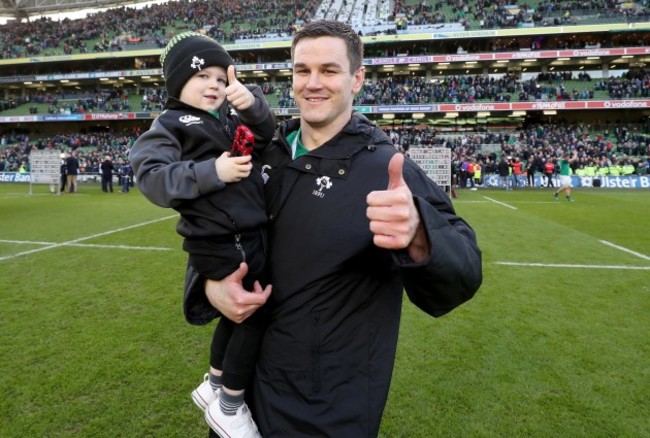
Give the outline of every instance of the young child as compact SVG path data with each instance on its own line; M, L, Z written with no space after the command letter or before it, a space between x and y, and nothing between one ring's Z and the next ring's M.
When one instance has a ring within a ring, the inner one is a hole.
M236 78L232 58L220 45L210 38L194 32L186 32L172 38L162 53L161 59L168 98L164 110L153 122L150 129L139 137L132 147L130 158L140 190L153 204L176 209L181 215L176 227L178 233L184 237L183 248L189 253L186 282L222 278L236 270L244 260L249 268L244 283L252 291L254 282L265 283L264 273L267 217L264 200L262 170L256 159L255 149L263 148L273 136L276 122L258 86L243 86ZM264 326L264 312L258 311L239 325L224 317L220 318L213 337L210 354L210 372L204 376L204 382L191 393L193 401L205 411L205 419L213 430L222 437L260 436L244 400L244 391L253 372L258 346ZM189 323L205 325L219 315L206 299L202 301L186 296L184 300L184 314ZM239 124L245 124L255 135L253 155L232 157L230 152L236 129Z

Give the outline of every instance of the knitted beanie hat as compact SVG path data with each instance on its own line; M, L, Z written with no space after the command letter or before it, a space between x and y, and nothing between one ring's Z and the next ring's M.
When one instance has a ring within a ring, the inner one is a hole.
M234 64L233 60L223 47L211 38L196 32L184 32L173 37L162 52L160 58L168 97L179 98L182 89L186 82L196 73L204 68L212 66L220 66L227 70L228 66Z

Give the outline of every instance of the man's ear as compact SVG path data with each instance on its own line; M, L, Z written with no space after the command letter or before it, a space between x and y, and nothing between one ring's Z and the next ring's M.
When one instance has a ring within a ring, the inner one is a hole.
M357 94L361 89L363 85L365 78L365 67L361 66L354 72L353 79L354 77L353 90L354 94Z

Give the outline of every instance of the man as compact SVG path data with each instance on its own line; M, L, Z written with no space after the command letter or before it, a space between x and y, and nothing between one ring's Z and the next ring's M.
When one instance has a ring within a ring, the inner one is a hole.
M129 160L123 161L122 159L122 163L119 170L120 174L121 181L120 181L122 188L120 193L125 194L129 193L132 182L133 174L133 169Z
M523 174L522 168L522 164L519 157L514 157L509 163L509 165L512 170L511 174L513 183L512 184L512 189L519 187L520 183L520 179Z
M467 184L467 180L469 176L469 167L470 163L468 159L464 157L461 163L461 170L460 187L462 188L466 188Z
M506 191L511 189L509 182L510 178L510 167L508 162L505 156L502 156L498 164L498 172L500 179L501 184Z
M67 154L65 153L61 153L60 156L61 160L60 171L60 193L65 193L66 188L67 174Z
M544 164L544 173L547 179L547 183L546 187L554 187L553 182L553 177L555 170L555 165L552 160L552 158L548 158L548 159Z
M475 162L475 158L468 158L467 160L466 158L467 166L467 179L469 180L471 189L475 189L475 180L474 182L476 166Z
M66 185L68 189L68 193L76 193L78 188L77 183L77 176L79 172L80 163L77 157L77 151L73 151L65 158L66 172Z
M571 172L572 174L571 163L577 163L578 159L577 151L574 151L572 158L568 152L564 152L559 160L560 176L560 186L557 191L554 192L554 199L559 201L559 194L564 192L567 201L573 202L573 198L571 197L572 191Z
M456 214L447 195L411 160L395 150L387 134L353 110L353 99L364 83L363 48L359 36L348 25L333 21L315 21L304 26L294 37L292 48L294 94L301 118L282 122L275 137L261 158L265 164L266 192L270 223L269 267L273 291L256 284L251 294L242 289L241 281L247 270L246 264L223 280L204 282L190 270L187 276L187 293L204 297L225 316L234 321L242 321L268 300L271 320L263 339L250 399L251 407L263 438L307 436L368 437L377 436L390 385L396 349L403 290L420 309L438 318L471 298L482 282L481 254L473 230Z
M527 177L527 186L532 188L535 187L535 174L539 168L540 164L538 157L534 154L530 154L527 161L526 171Z
M100 165L101 181L102 191L106 193L113 193L113 172L115 168L113 164L111 156L106 155L104 161Z

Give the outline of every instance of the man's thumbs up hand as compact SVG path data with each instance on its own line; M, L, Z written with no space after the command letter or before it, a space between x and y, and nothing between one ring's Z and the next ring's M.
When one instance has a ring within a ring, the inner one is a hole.
M374 236L374 242L376 246L388 249L404 249L411 243L420 223L419 214L414 203L411 191L404 180L402 171L405 157L400 153L396 153L391 159L388 166L388 174L389 178L387 190L373 191L367 195L367 216L370 222L370 229Z

